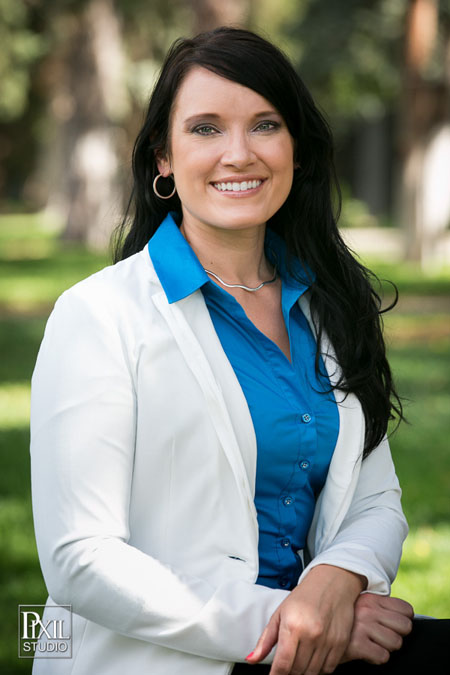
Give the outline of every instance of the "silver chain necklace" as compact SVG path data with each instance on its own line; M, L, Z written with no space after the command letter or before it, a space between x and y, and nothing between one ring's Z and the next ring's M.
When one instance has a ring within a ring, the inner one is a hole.
M250 292L254 292L260 290L264 286L275 282L277 278L277 270L274 265L274 276L269 280L263 282L258 286L253 288L240 284L229 284L222 280L218 275L211 271L205 268L203 268L206 273L212 276L216 279L223 285L228 288L240 288L246 291Z

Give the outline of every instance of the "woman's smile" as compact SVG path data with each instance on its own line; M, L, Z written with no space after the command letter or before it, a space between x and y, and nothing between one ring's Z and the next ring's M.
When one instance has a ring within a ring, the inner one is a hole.
M258 193L258 189L262 186L265 179L247 177L245 178L237 176L224 178L216 182L211 182L214 188L228 197L237 197L252 196Z

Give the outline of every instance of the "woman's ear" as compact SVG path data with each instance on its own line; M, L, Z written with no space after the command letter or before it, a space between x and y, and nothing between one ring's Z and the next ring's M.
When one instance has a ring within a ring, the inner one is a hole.
M164 177L168 177L172 172L170 160L163 152L156 152L155 155L156 162L158 169L159 173Z

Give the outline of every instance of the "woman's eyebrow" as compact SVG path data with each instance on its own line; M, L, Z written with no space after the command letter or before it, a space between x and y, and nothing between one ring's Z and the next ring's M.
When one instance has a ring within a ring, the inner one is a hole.
M209 120L215 121L220 120L222 116L216 113L204 112L206 113L198 113L187 118L182 122L186 126L190 126L193 124ZM255 120L274 115L278 117L282 117L279 112L273 109L271 110L266 110L256 113L253 117Z
M212 120L216 121L221 119L221 116L215 113L199 113L185 119L182 123L186 126L190 126L193 124L205 121L206 120Z
M274 115L281 118L281 115L277 110L273 109L268 109L270 110L263 111L255 115L255 119L258 119Z

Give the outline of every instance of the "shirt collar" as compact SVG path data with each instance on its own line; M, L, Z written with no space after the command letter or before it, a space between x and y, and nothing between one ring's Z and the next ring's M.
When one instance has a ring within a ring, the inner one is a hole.
M212 283L193 250L180 231L175 219L175 212L169 212L148 243L148 250L155 269L167 298L170 304L186 297L200 288L207 283ZM291 268L295 276L289 273L287 266L287 254L285 242L274 232L267 227L265 243L266 254L269 260L276 266L283 283L283 290L290 295L289 306L307 290L314 279L314 274L298 260L292 259Z
M174 219L174 212L168 214L148 243L148 248L153 264L169 303L173 303L186 297L194 292L210 280L193 250L180 231Z

